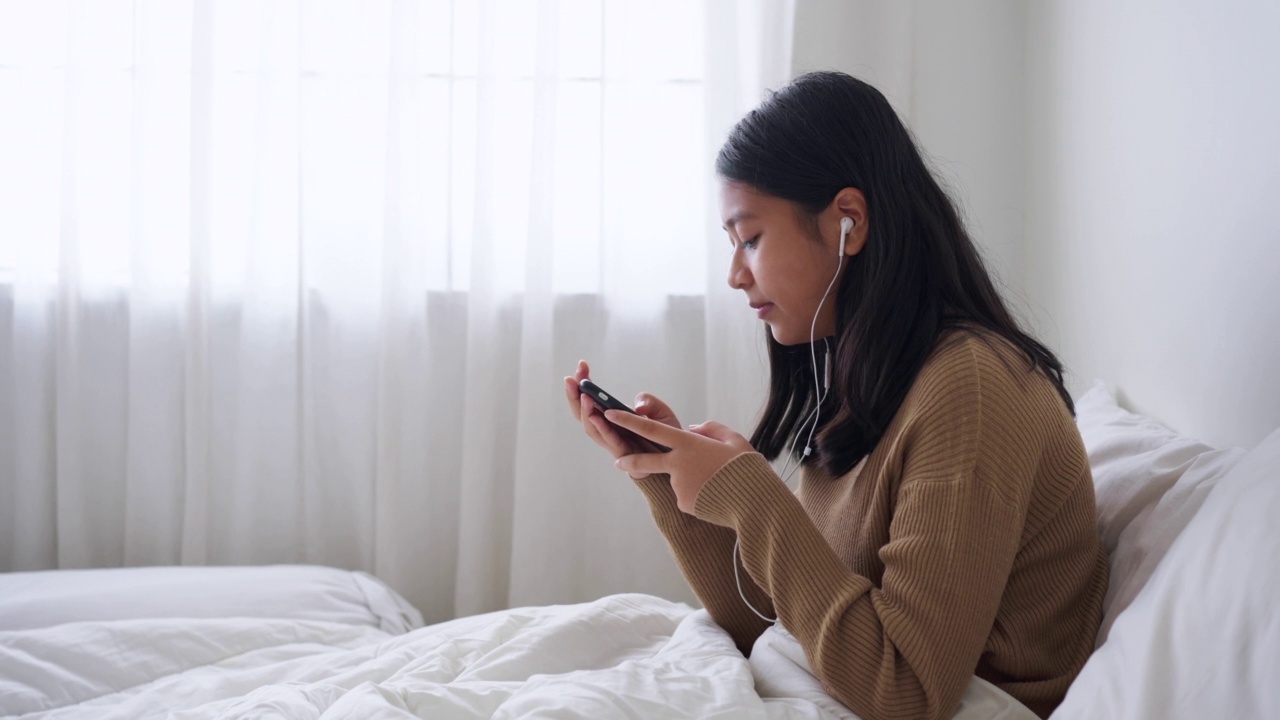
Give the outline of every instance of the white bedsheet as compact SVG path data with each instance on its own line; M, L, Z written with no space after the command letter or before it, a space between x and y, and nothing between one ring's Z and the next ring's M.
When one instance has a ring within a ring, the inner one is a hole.
M748 663L705 612L645 595L616 595L583 605L525 608L460 619L395 635L364 625L265 618L135 619L70 623L49 627L0 632L0 716L29 718L228 718L237 717L350 718L857 718L825 694L808 670L798 644L779 628L765 633ZM974 679L958 718L1034 718L994 687Z

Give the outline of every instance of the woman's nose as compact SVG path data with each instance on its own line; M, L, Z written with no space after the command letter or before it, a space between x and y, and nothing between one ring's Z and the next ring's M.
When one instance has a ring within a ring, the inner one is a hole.
M750 273L745 264L741 259L741 253L735 250L730 262L727 281L729 286L736 290L746 289L750 282Z

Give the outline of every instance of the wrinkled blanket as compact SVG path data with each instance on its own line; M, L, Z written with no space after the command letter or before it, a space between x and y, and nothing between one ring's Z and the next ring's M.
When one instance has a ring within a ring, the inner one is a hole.
M765 633L748 662L704 611L646 595L617 595L581 605L523 608L464 618L395 635L376 628L318 621L251 618L199 619L144 619L67 623L45 628L0 633L0 716L28 718L229 718L252 717L329 718L857 718L823 692L794 639L779 627ZM972 685L959 717L1022 718L1015 703L993 687Z

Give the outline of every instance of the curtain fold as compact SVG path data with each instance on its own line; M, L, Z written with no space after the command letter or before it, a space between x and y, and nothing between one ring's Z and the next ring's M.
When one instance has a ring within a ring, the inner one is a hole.
M778 0L682 2L440 0L100 3L72 0L0 9L0 278L0 570L167 564L319 563L373 572L409 597L430 621L517 605L581 601L612 592L641 591L692 601L640 496L567 415L559 379L586 357L601 384L626 397L645 389L665 397L688 423L715 417L748 433L764 391L760 327L724 282L726 242L718 219L712 161L726 128L789 72L791 3Z

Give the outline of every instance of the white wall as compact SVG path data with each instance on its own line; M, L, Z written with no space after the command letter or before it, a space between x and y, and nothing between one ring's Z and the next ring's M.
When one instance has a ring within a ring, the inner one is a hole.
M1029 5L1027 31L1028 85L1028 213L1025 279L1034 305L1041 309L1039 331L1073 369L1076 390L1095 377L1107 381L1134 408L1216 445L1252 445L1280 424L1280 182L1280 12L1280 3L1191 0L1159 4L1129 0L1065 0Z
M1280 5L1270 0L1148 2L1136 0L983 0L978 2L839 0L798 0L792 69L797 73L822 68L843 70L876 84L894 103L967 213L970 228L1005 285L1014 308L1067 364L1074 393L1103 378L1130 407L1216 445L1252 445L1280 424L1280 141Z
M798 0L792 65L794 74L821 69L840 70L871 83L885 94L917 139L933 169L959 202L970 230L998 278L1004 281L1015 307L1023 305L1024 155L1023 29L1026 23L1026 5L1005 0L972 0L961 3L938 0Z

